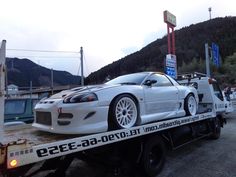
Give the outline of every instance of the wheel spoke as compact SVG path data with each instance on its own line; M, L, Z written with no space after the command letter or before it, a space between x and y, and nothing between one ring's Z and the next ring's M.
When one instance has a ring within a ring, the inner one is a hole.
M196 113L196 109L197 105L195 104L197 104L195 98L192 96L190 96L188 100L188 109L191 115L197 114Z
M126 120L124 116L123 115L122 121L122 125L126 125Z
M133 126L136 122L138 113L137 112L137 108L135 103L132 98L127 97L123 97L117 102L115 112L116 119L118 124L123 128L128 128Z

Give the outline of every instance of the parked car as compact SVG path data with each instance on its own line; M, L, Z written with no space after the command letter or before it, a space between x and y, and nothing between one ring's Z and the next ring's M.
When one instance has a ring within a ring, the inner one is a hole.
M36 104L39 100L39 99L21 98L14 98L10 99L6 99L5 101L4 114L4 120L6 126L7 124L8 126L9 122L16 122L31 123L35 120L34 119L33 109ZM13 123L9 123L11 124Z
M128 128L150 122L179 117L186 115L195 115L197 111L198 101L198 97L196 89L193 87L179 85L174 79L162 73L152 72L143 72L139 73L131 74L121 76L109 81L102 85L94 85L76 88L75 89L63 91L37 103L35 109L35 121L32 125L41 130L50 132L66 134L84 134L102 132L106 131L110 129Z

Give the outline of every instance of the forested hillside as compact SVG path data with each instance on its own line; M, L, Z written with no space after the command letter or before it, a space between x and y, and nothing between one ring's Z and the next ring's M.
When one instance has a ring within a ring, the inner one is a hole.
M51 84L51 70L42 66L39 65L27 59L9 58L6 59L7 69L7 79L8 85L10 84L14 84L20 87L29 87L30 85L30 81L32 81L33 87L46 86L50 86ZM59 85L79 85L80 83L80 78L79 76L75 76L65 71L59 71L53 70L53 74L54 86Z
M178 62L178 68L181 72L185 72L184 66L189 65L194 61L197 65L201 64L201 67L194 67L197 69L193 71L204 70L205 49L204 45L207 41L210 45L213 42L218 44L220 48L220 54L223 64L226 57L233 55L236 50L236 17L226 17L224 18L218 18L210 20L200 23L191 25L175 31L176 43L176 54ZM148 45L140 50L132 54L118 60L104 67L97 71L90 74L86 79L87 83L99 83L103 82L108 75L112 78L124 74L142 71L164 71L164 59L167 52L167 38L165 35L162 39L158 39ZM227 74L227 70L220 68L219 70L225 74Z

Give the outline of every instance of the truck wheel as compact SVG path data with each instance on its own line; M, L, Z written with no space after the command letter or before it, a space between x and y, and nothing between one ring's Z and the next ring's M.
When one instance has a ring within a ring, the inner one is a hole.
M191 94L190 94L185 98L184 103L184 109L186 113L187 117L188 116L196 115L197 109L197 103L195 97Z
M144 146L144 149L142 158L142 162L143 172L145 175L146 176L153 177L160 173L160 172L164 166L166 153L165 143L164 143L162 138L159 136L154 136L148 140Z
M219 139L220 138L221 130L221 123L219 118L217 116L212 123L213 129L213 131L211 135L210 136L211 139Z
M136 102L133 97L127 94L124 94L117 97L112 105L112 110L111 115L113 123L114 122L116 127L121 128L130 128L134 126L136 124L139 114L138 108Z

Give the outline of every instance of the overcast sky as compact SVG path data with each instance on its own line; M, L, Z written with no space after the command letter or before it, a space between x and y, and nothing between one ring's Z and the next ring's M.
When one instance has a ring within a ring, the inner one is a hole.
M7 40L7 49L21 49L36 50L59 51L72 51L79 52L81 45L84 49L85 65L84 69L86 75L99 69L108 64L140 49L158 38L162 38L166 33L166 25L163 21L163 11L167 10L176 16L177 20L177 29L210 19L209 16L208 7L212 7L212 18L230 16L236 16L236 0L163 0L165 1L157 0L0 0L0 37ZM58 70L65 70L77 75L80 65L79 61L80 57L79 53L60 53L28 52L7 50L7 57L26 57L41 65Z

